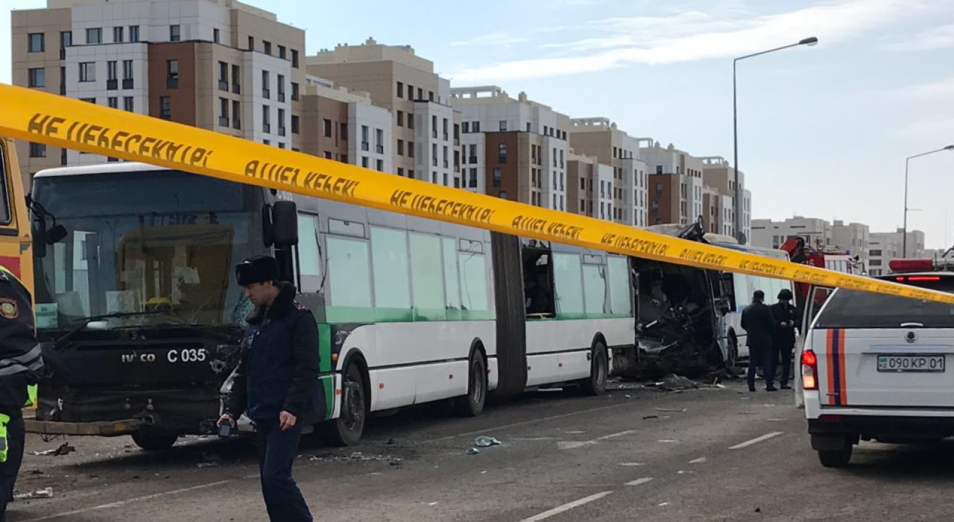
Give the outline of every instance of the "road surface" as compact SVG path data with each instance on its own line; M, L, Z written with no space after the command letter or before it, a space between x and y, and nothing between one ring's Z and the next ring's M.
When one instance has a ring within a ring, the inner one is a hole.
M744 520L948 520L954 501L945 494L954 475L954 445L896 447L863 442L848 470L822 469L809 445L803 412L794 408L791 393L747 392L739 382L722 388L705 388L680 392L662 392L649 389L614 389L604 397L580 397L558 391L534 393L472 419L450 418L439 408L418 409L374 421L360 446L338 450L310 440L302 448L295 472L299 485L319 521L510 521L514 522ZM8 512L10 522L68 521L181 522L188 520L249 522L267 520L258 485L254 447L247 440L189 439L167 453L151 454L132 446L130 439L72 439L76 452L60 457L27 455L18 488L21 493L52 486L54 498L17 501ZM497 437L503 444L467 454L479 434ZM58 447L63 439L47 442L31 437L28 452Z

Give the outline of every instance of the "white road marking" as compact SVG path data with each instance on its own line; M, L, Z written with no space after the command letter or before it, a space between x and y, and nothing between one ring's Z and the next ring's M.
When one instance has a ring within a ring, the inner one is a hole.
M120 507L126 505L189 492L205 489L222 485L233 482L231 479L210 483L190 487L143 496L106 504L50 515L42 517L24 520L23 522L37 522L56 519L91 512Z
M635 432L635 430L627 430L622 432L621 432L603 436L597 438L596 440L600 441L607 440L627 435L631 434Z
M524 519L520 522L538 522L568 511L573 509L600 499L612 493L612 491L604 491L557 507L529 518Z
M677 440L669 439L664 439L662 440L658 440L659 443L675 443L679 442Z
M586 441L558 441L558 449L563 450L576 449L582 447L598 444L600 441L604 441L628 435L634 433L636 430L627 430L625 431L611 434L599 437L595 439Z
M638 486L649 482L653 480L653 478L649 477L645 477L627 483L624 485L629 486Z
M633 467L642 466L646 465L644 463L634 462L626 462L624 463L620 463L621 466L628 467Z
M767 434L731 447L728 449L733 450L741 449L770 439L778 436L782 434L782 432L772 432Z
M701 457L690 461L690 464L699 464L704 463L708 460L707 459L706 457Z

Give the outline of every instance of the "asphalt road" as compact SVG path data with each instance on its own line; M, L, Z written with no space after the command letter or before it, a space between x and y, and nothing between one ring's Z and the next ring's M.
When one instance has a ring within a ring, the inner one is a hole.
M954 444L904 448L863 442L849 469L824 470L809 447L803 412L794 408L791 393L748 393L740 383L726 386L668 393L644 389L617 389L600 398L577 397L561 392L539 392L488 410L476 420L449 417L439 408L418 409L374 421L360 446L339 450L309 440L302 449L295 476L318 521L511 521L515 522L745 520L949 520L954 500L945 494L954 475ZM100 521L182 522L187 520L248 522L267 520L258 485L254 447L245 440L190 439L166 453L150 454L133 447L128 438L69 440L78 451L61 457L27 455L18 487L20 493L52 486L54 498L18 501L7 515L11 522L54 520L77 522ZM503 444L467 454L479 434L497 437ZM55 448L64 442L30 439L27 452Z

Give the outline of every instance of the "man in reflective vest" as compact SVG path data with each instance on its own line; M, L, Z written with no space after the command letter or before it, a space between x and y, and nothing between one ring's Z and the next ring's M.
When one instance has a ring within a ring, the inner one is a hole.
M38 376L43 367L41 351L36 339L31 294L13 273L0 264L0 522L5 522L7 504L12 500L14 487L24 453L25 431L22 408L33 400L30 390L36 385Z

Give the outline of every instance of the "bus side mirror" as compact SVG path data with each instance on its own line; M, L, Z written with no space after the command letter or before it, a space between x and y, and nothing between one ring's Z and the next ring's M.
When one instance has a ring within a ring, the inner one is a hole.
M276 248L287 248L298 244L298 230L297 205L291 201L278 201L274 203L272 210L272 225L271 238Z
M34 255L38 258L45 258L47 254L47 241L48 237L45 220L42 216L37 219L34 219L32 228Z
M47 244L51 245L60 242L67 237L68 233L64 226L60 225L57 225L48 231L47 236Z

